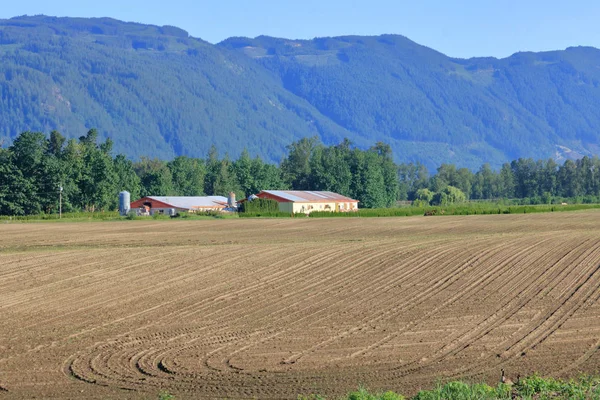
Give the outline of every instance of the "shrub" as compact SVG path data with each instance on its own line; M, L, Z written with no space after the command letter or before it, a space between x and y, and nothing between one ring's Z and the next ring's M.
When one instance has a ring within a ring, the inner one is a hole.
M459 189L452 186L448 186L440 192L436 193L433 197L431 201L431 205L438 205L445 206L458 203L464 203L467 199L465 194Z
M296 215L288 213L282 212L276 211L278 212L241 212L239 213L239 217L244 218L256 218L260 217L273 218L282 218L299 217L304 216L304 214L300 215Z
M239 208L239 213L272 213L279 212L279 205L277 201L270 199L266 199L258 198L251 201L249 200L242 203Z
M435 194L428 189L424 188L416 191L415 196L415 200L428 205L432 200Z
M158 396L158 399L161 400L175 400L175 397L168 392L166 391L161 391Z
M152 215L152 219L155 220L166 220L170 219L170 217L169 215L156 213Z

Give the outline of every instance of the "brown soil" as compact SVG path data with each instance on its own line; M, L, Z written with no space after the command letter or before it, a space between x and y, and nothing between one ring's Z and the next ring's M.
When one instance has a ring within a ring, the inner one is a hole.
M342 394L362 384L374 390L390 389L409 394L443 380L458 378L495 384L503 367L511 377L537 372L561 377L576 376L578 372L595 373L600 369L600 211L553 214L480 216L463 217L279 220L139 221L112 223L78 223L2 224L0 233L0 398L154 399L164 389L179 398L296 398L299 393Z

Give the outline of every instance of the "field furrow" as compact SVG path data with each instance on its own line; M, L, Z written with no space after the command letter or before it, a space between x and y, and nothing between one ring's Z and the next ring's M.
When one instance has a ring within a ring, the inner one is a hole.
M17 399L42 398L140 399L154 396L165 389L181 398L296 398L299 393L319 393L334 397L364 383L372 389L390 389L408 393L442 379L461 378L496 383L500 367L515 374L596 372L600 367L600 212L590 211L557 214L416 218L177 221L80 224L5 224L0 234L0 392Z

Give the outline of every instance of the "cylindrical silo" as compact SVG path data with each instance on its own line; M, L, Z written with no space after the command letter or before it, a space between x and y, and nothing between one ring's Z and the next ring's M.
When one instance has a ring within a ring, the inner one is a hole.
M120 214L124 216L128 214L130 210L131 201L130 198L130 193L127 191L123 191L119 193L119 210Z

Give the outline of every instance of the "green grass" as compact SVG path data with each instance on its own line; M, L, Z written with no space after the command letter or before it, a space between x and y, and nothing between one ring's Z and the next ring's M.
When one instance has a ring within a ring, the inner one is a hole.
M600 204L590 204L556 205L504 205L492 203L465 203L441 207L443 206L429 207L406 207L371 209L360 209L355 212L329 212L317 211L310 214L310 218L327 218L344 217L348 218L357 217L388 217L411 216L430 214L435 216L450 215L480 215L503 214L520 214L573 211L595 209L600 209Z
M469 384L461 381L455 381L444 384L438 384L434 389L421 391L414 396L406 399L417 400L508 400L513 399L530 400L539 399L600 400L600 377L583 376L579 378L566 381L552 378L545 378L537 375L522 379L513 385L499 383L495 386L490 386L484 383ZM402 400L406 398L401 395L390 391L377 393L372 392L362 387L355 391L334 400ZM310 395L306 396L300 395L298 400L327 400L327 398L319 395Z
M62 222L89 221L109 221L122 220L122 218L117 211L112 212L77 212L63 213L60 219L58 214L42 214L23 216L0 216L0 222L41 222L45 221L50 222Z
M239 218L303 218L308 217L304 214L293 214L285 212L270 212L267 211L263 212L247 212L239 213Z
M472 202L441 207L414 207L410 206L404 207L369 209L360 209L355 212L336 212L314 211L308 217L315 218L398 217L432 215L436 216L457 215L522 214L574 211L600 209L600 204L540 205L508 205L493 203ZM60 222L111 221L136 220L169 220L173 219L200 220L242 218L306 218L305 214L292 214L284 212L257 212L235 213L208 212L190 213L181 213L175 218L165 215L156 215L152 217L139 217L135 216L121 217L117 211L112 212L79 212L63 213L61 220L57 214L44 214L24 216L0 216L0 223L5 222Z
M393 391L379 392L372 392L363 387L342 397L328 398L317 394L299 395L297 400L430 400L543 400L547 399L568 400L600 400L600 377L582 376L577 379L565 380L550 378L545 378L538 375L534 375L523 379L511 385L499 383L495 386L491 386L484 383L477 383L471 384L460 381L454 381L444 384L438 383L434 389L421 391L412 397L406 397ZM158 396L159 400L176 400L175 396L163 390Z
M110 212L81 212L63 213L61 218L56 214L43 214L24 216L0 216L0 223L9 223L13 222L17 223L26 222L74 222L97 221L117 221L134 220L149 221L154 220L161 221L182 219L185 220L202 220L225 219L238 218L238 213L232 213L211 212L193 213L180 213L176 218L172 218L168 215L160 214L156 214L152 216L138 216L132 213L126 216L121 216L118 211Z

